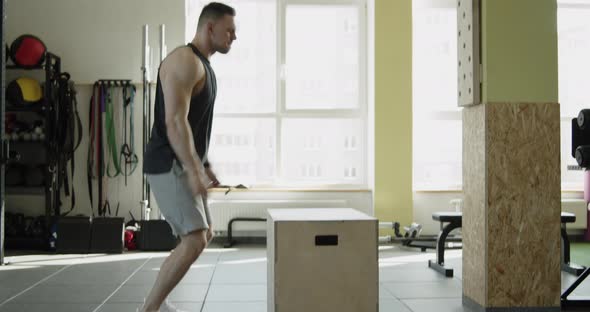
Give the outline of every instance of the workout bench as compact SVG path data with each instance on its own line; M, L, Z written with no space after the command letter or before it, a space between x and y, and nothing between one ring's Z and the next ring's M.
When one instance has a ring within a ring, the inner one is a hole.
M441 230L438 236L436 246L436 261L430 260L427 262L429 267L448 277L453 277L454 272L452 268L446 268L444 265L444 255L446 240L451 231L462 226L462 213L458 212L437 212L432 215L433 220L439 221L441 226ZM563 212L561 214L561 237L563 245L561 259L561 268L563 271L579 276L586 268L570 263L570 242L567 235L566 228L566 223L573 223L576 221L576 217L573 213Z

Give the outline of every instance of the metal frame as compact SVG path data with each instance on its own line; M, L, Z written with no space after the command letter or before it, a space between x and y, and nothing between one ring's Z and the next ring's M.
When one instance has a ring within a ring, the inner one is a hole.
M571 309L574 310L584 307L590 307L590 298L568 299L568 296L587 278L590 274L590 267L585 269L581 275L577 278L575 282L566 289L561 296L561 306L563 310L567 310Z
M233 223L236 222L240 221L257 222L264 222L268 221L264 218L241 218L237 217L239 218L233 218L229 221L228 226L228 232L227 241L224 245L224 248L229 248L233 246L236 242L236 241L233 237Z
M5 203L4 199L5 183L5 161L8 157L8 148L4 139L5 109L5 54L6 52L4 48L5 44L5 21L6 13L5 15L6 0L0 0L0 6L1 24L0 29L1 47L0 68L1 66L0 83L2 87L0 94L0 140L3 144L0 144L0 157L2 160L0 163L0 266L5 264L4 255L5 217Z
M448 219L446 218L442 218L439 216L433 215L433 219L440 221L441 225L441 231L438 236L436 244L436 261L428 260L428 264L429 268L431 268L448 277L453 277L455 271L451 268L447 268L443 265L445 264L444 257L445 245L447 238L451 231L458 228L462 228L462 217L460 214L458 219L457 216L452 216ZM446 226L442 227L445 222L449 222Z

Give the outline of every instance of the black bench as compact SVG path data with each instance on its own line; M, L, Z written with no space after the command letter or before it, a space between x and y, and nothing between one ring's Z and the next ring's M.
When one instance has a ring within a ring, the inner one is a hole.
M436 261L430 260L427 262L429 267L441 273L447 277L453 277L453 269L444 267L444 255L446 240L450 233L455 229L462 227L462 213L458 212L437 212L432 215L433 219L440 222L441 230L438 236L436 244ZM567 235L566 228L566 223L573 223L577 220L573 213L563 212L561 214L561 237L563 245L561 259L561 268L562 270L572 274L579 275L584 271L584 267L581 267L574 264L570 263L570 242Z

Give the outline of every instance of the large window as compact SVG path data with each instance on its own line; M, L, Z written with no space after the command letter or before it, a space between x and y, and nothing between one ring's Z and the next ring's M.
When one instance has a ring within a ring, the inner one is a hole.
M457 30L455 1L441 0L413 0L413 62L414 164L414 190L430 190L461 189L462 180L461 145L461 119L460 110L457 106L456 31ZM571 155L571 119L576 117L581 109L590 107L589 79L587 74L590 70L590 0L558 0L559 101L561 105L561 178L563 190L582 190L583 182L582 171L567 169L577 163Z
M458 106L457 89L457 32L456 0L413 0L413 172L414 190L460 190L462 186L462 123L461 110Z
M223 184L245 184L255 186L284 186L315 187L337 186L362 187L367 185L367 161L366 28L364 0L283 1L279 0L235 0L223 2L236 8L237 39L228 55L214 55L211 60L218 78L218 93L212 139L209 157ZM189 42L194 35L199 14L208 0L186 0L187 16L186 38Z
M590 94L587 89L590 84L588 76L590 69L590 1L558 0L558 30L559 98L561 113L561 167L562 189L567 190L583 190L583 171L568 170L568 165L578 165L571 155L571 119L576 117L580 110L584 108L590 108Z

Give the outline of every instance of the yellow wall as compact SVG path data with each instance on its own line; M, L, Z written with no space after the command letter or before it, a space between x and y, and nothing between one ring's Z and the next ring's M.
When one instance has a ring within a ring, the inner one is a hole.
M557 5L555 0L484 0L482 10L483 29L482 34L482 51L484 71L483 102L519 101L524 102L558 102L557 30Z
M412 37L411 0L375 0L375 182L375 215L382 221L398 221L403 225L411 224L413 217L412 184Z

